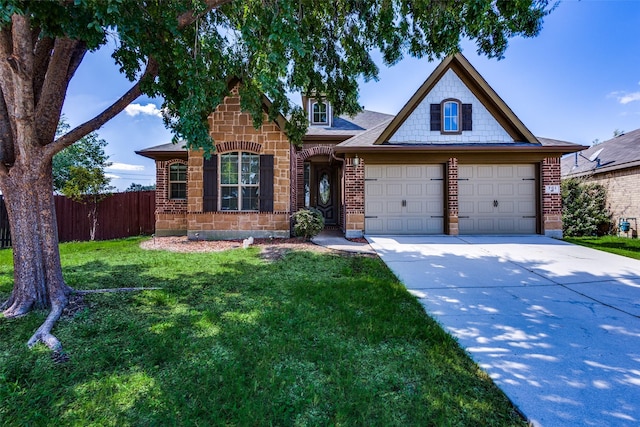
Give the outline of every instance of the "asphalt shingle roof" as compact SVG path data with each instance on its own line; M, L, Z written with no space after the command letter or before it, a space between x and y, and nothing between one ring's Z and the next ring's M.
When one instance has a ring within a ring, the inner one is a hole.
M310 125L307 132L307 136L354 135L359 134L371 128L376 126L382 122L387 122L395 116L367 110L364 110L352 117L344 115L333 118L333 127L314 125Z
M578 153L572 154L564 157L561 162L562 174L563 177L576 176L605 172L637 166L640 166L640 128L636 130L626 133L591 147ZM588 160L594 156L592 161Z

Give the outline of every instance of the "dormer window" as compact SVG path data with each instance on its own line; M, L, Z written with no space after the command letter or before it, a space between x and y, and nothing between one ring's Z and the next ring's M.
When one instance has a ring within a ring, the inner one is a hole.
M328 106L326 102L315 102L312 104L311 115L311 124L328 124Z
M472 104L464 104L456 99L445 99L439 104L431 104L430 131L438 131L442 134L460 134L464 131L472 131Z

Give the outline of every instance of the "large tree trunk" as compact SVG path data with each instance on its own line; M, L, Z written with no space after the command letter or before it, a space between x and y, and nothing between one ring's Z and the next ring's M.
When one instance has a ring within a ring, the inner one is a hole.
M51 309L50 316L29 342L30 346L40 340L56 351L61 347L56 339L49 333L67 303L71 289L65 283L62 275L58 243L58 237L52 184L51 161L35 160L26 165L16 163L10 177L6 177L1 184L4 193L11 230L14 261L14 285L12 293L5 305L4 316L13 317L24 315L32 309ZM18 171L14 168L28 169Z

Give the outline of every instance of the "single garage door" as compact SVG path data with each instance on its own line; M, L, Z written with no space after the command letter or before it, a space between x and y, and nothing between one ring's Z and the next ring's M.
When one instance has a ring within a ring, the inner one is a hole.
M536 234L536 191L535 164L519 164L517 165L458 165L459 229L460 234Z
M442 165L367 165L365 169L365 233L370 234L442 234L444 230L444 198L443 194L444 180Z

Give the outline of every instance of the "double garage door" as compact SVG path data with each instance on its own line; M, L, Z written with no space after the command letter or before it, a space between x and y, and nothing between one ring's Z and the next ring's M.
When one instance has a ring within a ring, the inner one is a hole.
M444 165L367 165L365 171L365 234L444 234L445 195ZM535 164L516 165L459 165L458 173L459 234L532 234L536 232L536 193Z

